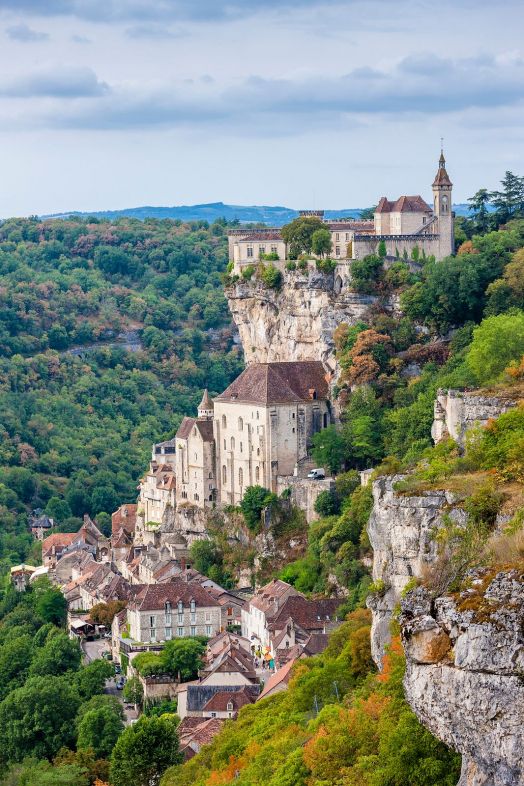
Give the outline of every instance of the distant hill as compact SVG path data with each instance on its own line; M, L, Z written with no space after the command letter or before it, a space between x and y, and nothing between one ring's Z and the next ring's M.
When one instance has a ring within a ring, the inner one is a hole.
M222 202L185 206L144 206L119 210L79 212L77 211L41 216L41 218L65 218L71 216L93 216L98 218L115 219L121 217L130 217L142 220L148 218L169 219L178 219L184 221L205 220L211 223L220 217L229 220L237 220L241 223L262 223L274 226L282 226L298 216L298 211L282 206L253 206L229 205ZM348 208L337 210L325 210L325 217L331 219L342 217L347 218L358 218L363 208ZM468 204L458 204L453 207L458 215L468 215Z

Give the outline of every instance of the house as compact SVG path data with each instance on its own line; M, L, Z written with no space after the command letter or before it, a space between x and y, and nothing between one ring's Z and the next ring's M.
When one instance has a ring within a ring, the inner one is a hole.
M56 525L53 519L39 509L34 511L29 517L29 526L34 537L38 540L42 541L45 536L49 534L51 529Z
M243 688L232 692L223 690L216 693L212 696L202 709L202 717L207 718L236 719L239 711L244 705L254 703L256 697L245 688Z
M200 751L201 747L210 743L214 737L218 734L223 725L223 721L218 718L213 718L185 717L180 723L177 729L179 740L180 751L183 753L184 761L187 761Z
M144 586L130 602L127 609L127 619L130 637L137 642L149 643L164 642L176 637L199 636L211 636L220 630L221 620L221 606L199 583L176 579L171 582Z
M259 589L243 609L241 614L242 624L242 636L252 643L265 644L267 639L267 621L275 615L288 597L301 594L294 587L286 582L276 579Z
M290 680L292 675L292 669L295 662L295 659L290 659L286 664L271 675L268 680L258 698L258 700L268 697L287 689Z
M11 581L16 590L20 592L25 591L25 590L29 584L30 580L36 569L34 566L23 564L19 564L10 568L10 575Z
M55 533L42 540L42 558L44 566L54 570L58 561L67 553L77 550L91 553L97 561L109 561L111 557L111 545L109 539L104 536L90 517L86 515L80 529L75 533Z
M256 673L252 654L231 644L224 650L217 655L210 663L208 662L200 672L200 680L201 684L213 685L237 685L237 686L258 684L258 679Z
M54 569L58 561L77 538L77 533L55 533L43 539L42 544L42 557L43 565L48 568Z
M225 703L226 709L217 711L210 709L205 709L216 694L226 694L233 695L242 692L250 699L250 703L255 702L260 692L260 685L211 685L200 683L186 683L178 686L177 697L177 713L181 718L190 717L206 717L203 713L207 712L207 717L221 717L217 714L226 712L222 717L228 717L227 713L236 711L227 709L227 699ZM237 697L237 702L241 701ZM212 712L217 712L215 716Z
M195 504L199 507L212 507L216 500L216 477L215 446L213 428L213 404L206 388L199 406L197 418L185 417L182 422L176 434L176 501L178 505L185 503Z
M277 476L292 476L298 464L307 459L312 436L332 423L329 384L329 378L321 361L257 363L249 365L225 391L214 399L214 432L217 472L217 500L221 505L240 504L246 487L258 485L277 492Z
M110 563L95 563L97 566L95 570L84 576L79 584L80 596L82 603L82 608L87 610L101 602L107 602L108 598L104 593L104 589L113 582L117 575L111 568Z

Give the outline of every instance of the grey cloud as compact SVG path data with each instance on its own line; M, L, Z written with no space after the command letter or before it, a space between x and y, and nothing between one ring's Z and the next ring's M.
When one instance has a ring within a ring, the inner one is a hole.
M11 98L39 98L48 97L64 99L94 97L99 97L109 92L108 85L98 80L97 76L91 69L79 67L78 68L56 69L37 72L8 81L0 82L0 96Z
M288 134L291 127L297 132L312 125L328 128L348 117L371 116L433 115L464 111L473 108L490 110L519 105L524 98L524 63L517 59L482 57L482 66L477 59L453 60L422 55L402 60L390 71L354 71L338 77L318 77L300 80L272 79L253 76L238 86L224 89L216 82L199 79L176 85L166 84L163 89L147 94L138 90L126 92L113 87L110 97L102 95L87 106L80 104L59 107L45 123L61 127L95 129L121 129L192 126L210 126L257 135L263 125L266 136L271 126L275 136ZM438 73L445 74L445 79L436 78ZM101 85L92 74L95 86Z
M93 42L87 37L80 35L76 34L71 37L71 39L74 43L83 44L89 44Z
M43 41L49 39L49 35L44 32L40 32L32 29L26 24L23 23L6 28L6 34L10 39L21 42L26 43Z

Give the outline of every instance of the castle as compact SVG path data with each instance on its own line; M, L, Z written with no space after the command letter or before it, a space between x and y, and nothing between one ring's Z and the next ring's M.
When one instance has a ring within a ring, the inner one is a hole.
M446 170L445 156L442 150L437 172L432 185L433 205L429 206L421 196L402 196L392 202L383 196L379 201L372 220L345 220L325 221L326 228L331 232L332 250L332 259L349 264L352 259L360 259L377 252L381 243L385 244L387 257L397 258L411 254L416 247L421 256L434 256L437 261L454 253L454 216L452 210L452 183ZM270 254L282 261L287 258L288 250L278 228L236 229L229 232L229 258L234 262L234 272L240 274L244 268L256 262L265 255ZM314 215L324 220L324 211L300 211L301 216Z

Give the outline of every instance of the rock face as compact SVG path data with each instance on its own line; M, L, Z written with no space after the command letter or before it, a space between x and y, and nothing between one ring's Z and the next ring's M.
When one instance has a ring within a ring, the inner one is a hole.
M373 483L374 504L368 524L368 534L373 550L373 581L380 589L367 600L373 614L371 638L372 657L380 668L385 649L390 640L390 626L394 609L398 605L402 590L413 576L420 576L426 566L436 559L435 531L440 526L445 509L456 521L462 521L466 515L459 509L448 510L453 501L453 495L445 491L432 491L419 496L405 496L394 491L394 484L405 477L399 475L380 478Z
M339 290L341 277L338 272L326 274L311 270L307 271L284 271L282 288L278 291L266 287L253 279L247 282L240 282L226 289L230 311L238 328L245 355L246 363L284 361L322 360L328 369L335 371L333 331L342 322L352 325L365 318L377 298L349 291L346 286Z
M491 418L496 418L516 405L515 401L507 397L500 396L496 397L480 395L476 392L462 392L455 390L442 390L438 391L434 406L434 420L431 432L433 440L437 443L448 436L455 440L460 446L464 446L465 435L467 431L475 426L484 426Z
M471 588L457 597L445 596L432 600L428 590L420 587L412 591L402 600L401 630L407 665L404 683L407 700L423 724L437 737L462 754L463 762L459 786L518 786L524 782L524 570L515 568L497 572L484 570L473 580Z

